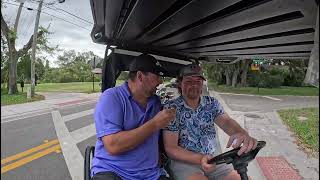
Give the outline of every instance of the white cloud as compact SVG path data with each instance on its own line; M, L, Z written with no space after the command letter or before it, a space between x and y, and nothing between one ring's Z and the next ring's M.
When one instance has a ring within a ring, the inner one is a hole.
M93 21L91 8L89 0L66 0L65 3L56 3L53 5L46 5L49 1L45 0L40 19L39 25L46 27L50 25L49 31L55 33L49 36L49 43L54 46L59 45L60 48L66 50L74 50L78 52L91 51L95 54L101 57L104 57L104 53L106 46L104 45L93 43L90 35L93 25ZM36 10L39 4L35 1L31 2L27 0L25 3L20 17L18 31L18 38L16 42L16 47L19 49L23 47L27 42L33 33L36 14ZM2 8L2 12L6 21L12 26L15 20L18 8L19 3L13 0L3 0L4 4L7 8ZM72 16L66 12L73 14L92 23L92 24ZM52 65L57 57L56 56L52 57L48 57ZM26 7L34 9L33 11L27 10Z

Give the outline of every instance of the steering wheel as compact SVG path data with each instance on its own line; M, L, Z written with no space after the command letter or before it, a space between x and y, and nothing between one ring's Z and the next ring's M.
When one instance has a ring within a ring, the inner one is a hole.
M264 141L258 141L258 143L256 149L249 151L251 152L241 154L240 156L237 154L241 147L236 148L232 150L228 151L213 158L208 161L209 164L213 164L214 163L218 165L219 164L225 163L228 164L232 163L235 170L237 170L237 171L241 177L242 180L247 180L248 178L247 173L247 169L248 163L254 159L260 150L261 149L266 145L266 142Z

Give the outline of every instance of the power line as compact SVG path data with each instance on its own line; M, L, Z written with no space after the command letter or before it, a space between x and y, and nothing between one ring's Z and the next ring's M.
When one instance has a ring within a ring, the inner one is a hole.
M53 10L57 10L62 11L74 17L90 24L94 24L88 20L85 19L80 17L65 10L64 9L58 8L54 6L54 8L52 8L48 5L43 5L47 8ZM27 1L32 3L39 4L37 2L39 1L33 2L35 1ZM59 13L61 13L60 11Z
M90 24L94 24L93 23L87 20L73 14L67 11L66 11L63 9L55 7L55 9L51 8L47 6L46 7L52 10L60 10L74 17L82 20Z
M74 25L89 31L92 31L84 27L69 21L59 17L55 16L44 11L41 12L45 14L61 20ZM10 3L11 2L3 2L3 3L16 6L20 6L19 5ZM27 7L23 7L23 8L28 9ZM33 11L37 11L39 10L35 10Z
M91 31L91 30L76 24L71 22L64 19L50 14L45 12L41 12L43 13L56 18L64 21L79 27L89 31Z

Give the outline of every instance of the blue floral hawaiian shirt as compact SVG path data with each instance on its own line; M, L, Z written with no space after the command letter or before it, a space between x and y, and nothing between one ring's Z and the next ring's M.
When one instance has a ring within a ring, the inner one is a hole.
M171 107L176 107L177 111L176 119L175 119L164 129L170 131L177 132L179 135L178 145L188 150L199 153L206 154L214 154L217 148L216 141L216 132L214 126L214 120L220 115L224 113L223 107L220 104L215 98L208 96L202 96L201 99L200 104L196 110L194 110L185 103L182 96L181 96L173 100L168 101L164 106L164 108Z

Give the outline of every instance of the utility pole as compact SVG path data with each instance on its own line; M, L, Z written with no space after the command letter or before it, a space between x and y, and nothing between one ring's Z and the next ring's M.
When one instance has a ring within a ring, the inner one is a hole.
M14 30L16 34L17 32L18 24L20 17L23 5L24 5L24 1L26 0L21 0L19 1L20 3L18 11L15 22L14 26Z
M95 73L93 72L92 76L93 86L93 93L94 91L94 77ZM95 61L96 57L94 55L94 57L93 61L94 59L93 64L93 69L95 69Z
M43 2L43 0L40 0L38 8L37 13L35 24L34 32L33 37L32 51L31 68L31 98L34 97L35 91L35 62L36 60L35 55L36 51L37 37L39 23L41 10Z

